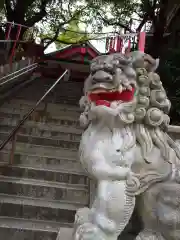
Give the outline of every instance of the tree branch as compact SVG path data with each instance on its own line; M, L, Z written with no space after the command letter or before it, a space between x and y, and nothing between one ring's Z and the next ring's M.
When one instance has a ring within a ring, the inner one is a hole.
M46 45L44 48L44 50L51 44L55 41L56 41L59 35L59 33L61 29L61 27L57 28L57 29L53 38L52 39L48 38L43 39L43 41L48 40L50 40Z
M136 30L138 32L140 32L142 28L146 23L148 20L152 20L153 22L155 10L157 6L157 0L153 0L153 2L152 7L149 1L147 3L148 6L146 11L144 15L142 20Z
M35 0L29 0L23 1L25 0L17 0L15 7L15 12L16 12L22 16L21 18L23 17L24 19L25 14L27 11L29 6L31 6L34 1Z
M70 42L63 40L58 40L60 39L53 40L53 38L48 38L48 37L42 40L46 41L44 40L48 40L53 41L50 43L57 42L67 45L70 45L81 44L85 43L90 40L97 40L95 39L88 39L84 40L86 39L75 41L70 41Z
M113 21L115 22L112 21L111 23L111 20L109 20L104 17L98 12L97 15L99 15L103 22L108 25L111 26L109 25L119 26L125 29L126 31L133 32L129 26L122 23L118 21L117 22Z
M49 0L41 0L41 4L40 8L41 10L35 14L32 18L28 19L25 21L25 25L29 26L30 27L34 26L34 24L38 22L44 18L47 14L46 9L47 4L51 1Z
M72 16L72 13L70 18L68 19L70 20L67 20L60 24L56 30L53 38L47 38L43 39L43 41L48 40L50 40L46 45L44 49L45 49L51 44L56 41L60 42L60 40L57 40L57 39L59 35L60 30L63 30L65 33L66 29L62 27L66 24L68 24L73 21L76 20L77 16L78 15L84 10L88 7L86 6L84 7L83 8L76 11L75 12ZM65 41L63 41L60 43L67 44L71 44L73 43L69 43ZM74 44L78 44L76 43L78 42L74 43ZM79 20L78 18L77 20Z
M13 21L13 18L14 12L11 7L10 0L5 0L5 7L7 19L9 21Z
M148 21L149 17L149 13L146 13L143 18L136 30L136 32L140 32L145 23Z

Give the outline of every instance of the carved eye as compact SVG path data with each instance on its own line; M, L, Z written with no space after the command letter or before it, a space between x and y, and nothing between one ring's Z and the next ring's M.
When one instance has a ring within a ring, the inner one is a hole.
M113 70L113 65L111 64L105 64L104 66L104 70L110 73L113 73L114 71L113 72L114 68Z

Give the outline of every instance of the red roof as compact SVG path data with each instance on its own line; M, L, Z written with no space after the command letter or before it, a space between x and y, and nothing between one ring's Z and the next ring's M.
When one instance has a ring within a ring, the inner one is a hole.
M101 54L100 53L90 42L89 42L87 42L83 44L77 44L71 45L56 51L45 55L46 57L46 59L60 60L64 60L77 61L83 62L83 59L86 58L86 60L91 60Z
M51 53L47 54L44 56L46 61L47 66L43 70L43 74L44 76L57 78L60 74L62 72L66 69L69 69L71 72L71 77L72 75L75 80L77 78L76 82L77 81L81 81L85 79L88 76L89 72L89 64L92 59L100 55L101 53L95 48L93 46L90 42L87 42L83 44L76 44L68 46L64 48Z

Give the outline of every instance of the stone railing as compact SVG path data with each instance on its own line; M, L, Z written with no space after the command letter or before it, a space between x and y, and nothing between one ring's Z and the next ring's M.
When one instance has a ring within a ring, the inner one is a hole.
M169 134L173 139L174 140L179 142L180 144L180 126L174 125L170 125L168 128L168 132Z
M33 60L29 59L24 59L26 60L21 60L17 62L11 63L13 64L9 64L1 65L0 68L0 78L12 73L24 68L25 67L32 64L33 62Z
M26 60L21 60L18 62L14 62L11 66L10 64L2 65L0 67L0 104L2 104L5 98L9 96L14 92L23 87L30 82L35 79L37 74L34 73L34 69L35 71L38 67L38 65L37 63L33 63L33 60L31 59L24 59Z

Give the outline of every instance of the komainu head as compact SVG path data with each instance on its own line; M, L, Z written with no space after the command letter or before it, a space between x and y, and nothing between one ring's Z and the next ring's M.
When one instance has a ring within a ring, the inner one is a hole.
M168 113L170 109L170 102L162 85L159 75L154 72L158 66L160 60L153 59L150 55L135 51L137 52L132 52L127 56L120 53L116 53L109 55L103 55L94 59L91 64L91 71L89 76L86 80L84 88L84 93L91 105L98 106L104 106L108 108L119 108L123 113L123 117L119 118L127 124L135 122L142 123L155 127L160 126L166 126L169 122Z

